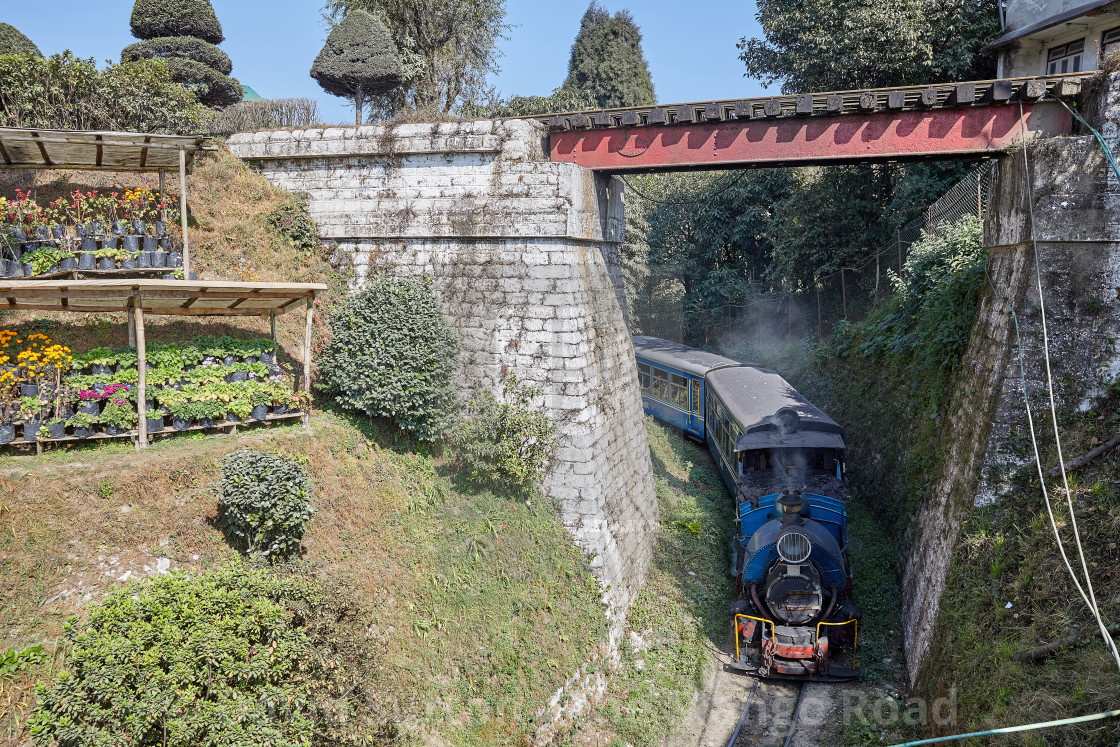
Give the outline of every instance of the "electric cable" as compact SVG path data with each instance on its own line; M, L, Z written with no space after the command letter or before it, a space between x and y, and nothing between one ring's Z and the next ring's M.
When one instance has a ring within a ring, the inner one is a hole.
M1058 99L1059 103L1063 105L1072 116L1076 119L1092 133L1102 148L1108 161L1116 174L1118 179L1120 179L1120 170L1111 150L1101 134L1074 110L1067 105L1064 100Z
M628 180L623 176L618 177L624 182L626 187L643 199L656 204L680 206L698 205L706 203L715 197L727 191L741 181L749 171L748 169L743 169L719 191L710 194L706 194L701 198L694 200L679 201L669 200L662 200L648 196L639 190Z
M891 747L912 747L943 742L955 741L984 736L1013 733L1097 720L1105 718L1112 718L1120 716L1120 710L1114 710L1100 713L1045 722L1000 728L958 735L931 738L891 745Z
M1041 263L1038 249L1027 138L1022 101L1019 101L1020 122L1023 139L1022 146L1030 222L1030 228L1040 312L1045 368L1050 407L1057 452L1074 537L1086 584L1088 596L1082 590L1082 595L1095 619L1107 647L1120 671L1120 656L1100 613L1082 545L1062 450L1054 391L1043 288L1041 278ZM1028 397L1024 382L1024 400ZM1039 459L1040 475L1042 465ZM1071 574L1076 578L1071 566Z

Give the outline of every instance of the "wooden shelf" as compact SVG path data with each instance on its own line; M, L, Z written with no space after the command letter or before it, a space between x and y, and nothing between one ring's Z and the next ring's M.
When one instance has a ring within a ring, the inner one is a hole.
M257 420L249 419L237 421L225 420L217 421L211 426L204 426L194 425L180 431L167 426L164 430L148 433L149 437L170 436L193 431L212 430L288 420L304 417L304 412L291 412L283 414L268 414L264 420ZM139 437L139 432L135 429L115 435L103 433L97 433L85 438L77 438L73 436L67 436L60 439L41 438L36 441L14 440L4 446L34 446L38 443L45 444L80 443L129 438L133 441Z
M114 277L124 277L131 275L172 274L177 268L168 268L145 268L102 270L70 270L53 273L46 273L29 277L28 276L0 278L0 280L16 282L44 280L60 278L76 275L84 275Z

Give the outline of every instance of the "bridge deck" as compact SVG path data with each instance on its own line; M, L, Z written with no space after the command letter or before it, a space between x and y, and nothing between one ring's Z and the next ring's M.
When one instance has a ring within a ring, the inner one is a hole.
M549 124L551 159L609 172L661 171L987 157L998 154L1026 138L1066 134L1072 129L1072 119L1057 100L1078 95L1086 75L1010 79L926 86L810 94L560 114L535 117Z

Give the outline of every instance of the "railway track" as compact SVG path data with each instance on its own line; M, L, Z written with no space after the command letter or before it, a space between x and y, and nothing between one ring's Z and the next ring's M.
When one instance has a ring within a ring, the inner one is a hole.
M743 747L758 744L751 736L751 708L755 701L755 697L762 685L764 690L762 697L771 702L796 689L796 698L784 742L782 747L791 747L798 725L798 719L806 690L810 684L805 682L793 684L781 682L767 681L756 679L745 704L735 729L726 747ZM773 718L779 714L772 713L768 715Z

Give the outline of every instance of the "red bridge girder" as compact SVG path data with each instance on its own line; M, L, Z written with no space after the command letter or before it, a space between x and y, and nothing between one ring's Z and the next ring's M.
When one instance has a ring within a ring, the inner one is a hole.
M646 172L675 170L823 165L932 159L941 160L998 155L1023 141L1024 129L1027 138L1068 134L1072 128L1072 116L1056 101L1028 103L1017 104L922 111L884 111L831 117L752 119L600 129L556 131L550 133L551 161L577 164L590 169L607 172Z

